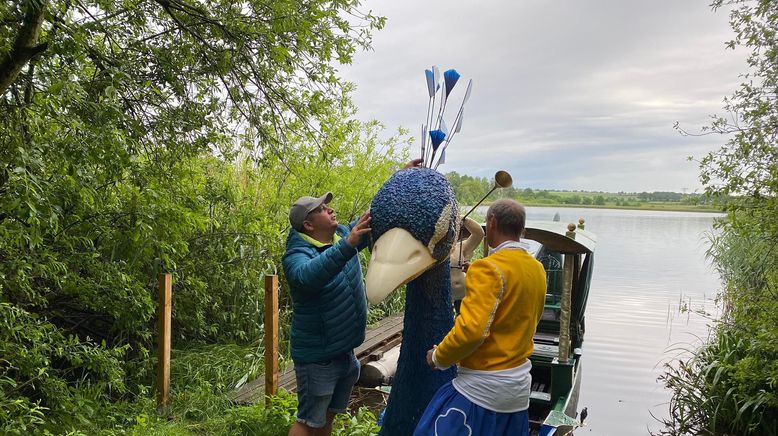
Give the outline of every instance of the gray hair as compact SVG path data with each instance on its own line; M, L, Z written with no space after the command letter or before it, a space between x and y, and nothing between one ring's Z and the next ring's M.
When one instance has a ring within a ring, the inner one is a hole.
M517 240L523 235L526 219L526 212L524 206L512 199L499 199L490 205L487 212L486 218L494 217L496 220L496 227L498 231L509 236L515 236Z

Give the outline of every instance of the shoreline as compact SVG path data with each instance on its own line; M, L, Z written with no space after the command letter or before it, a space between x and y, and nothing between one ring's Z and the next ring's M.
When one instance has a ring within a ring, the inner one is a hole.
M652 211L692 212L707 213L717 213L726 214L723 210L713 207L689 206L681 206L677 207L671 206L664 207L664 206L647 203L643 206L627 206L605 205L591 205L569 204L557 204L543 203L523 202L516 200L526 207L576 208L603 209L639 210ZM488 203L484 202L479 206L489 206L491 202ZM469 208L473 206L465 206Z
M632 206L598 205L583 205L561 204L549 204L523 203L522 204L529 207L551 207L574 208L608 209L638 210L653 211L695 212L704 213L720 213L724 214L725 212L720 209L714 208L705 208L692 206L688 207L664 207L647 204L646 206Z

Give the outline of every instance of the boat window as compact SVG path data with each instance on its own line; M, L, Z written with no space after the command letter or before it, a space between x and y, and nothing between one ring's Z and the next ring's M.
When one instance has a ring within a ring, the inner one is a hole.
M549 250L545 247L541 246L536 255L537 260L540 261L546 271L547 286L546 301L546 305L560 305L563 286L563 273L562 254L556 251Z

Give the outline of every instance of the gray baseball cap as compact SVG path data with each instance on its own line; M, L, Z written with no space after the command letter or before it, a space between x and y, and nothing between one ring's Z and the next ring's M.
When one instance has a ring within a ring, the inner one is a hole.
M290 209L289 218L290 223L293 228L298 231L302 230L304 221L309 213L321 205L330 203L333 197L332 192L328 192L320 197L303 196L296 200Z

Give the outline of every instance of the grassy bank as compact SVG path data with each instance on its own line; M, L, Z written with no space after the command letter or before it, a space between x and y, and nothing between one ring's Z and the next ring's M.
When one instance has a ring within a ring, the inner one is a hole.
M199 346L186 349L173 350L171 362L171 404L167 410L158 410L153 391L146 386L133 397L123 401L106 401L82 389L75 393L78 399L74 411L81 419L62 428L44 430L43 434L64 434L72 436L93 435L171 435L176 436L241 434L239 435L277 436L286 435L295 418L297 402L295 395L281 390L268 407L262 401L251 405L238 405L230 401L229 392L263 372L262 348L257 344L242 346L231 344ZM364 406L351 412L337 417L333 430L333 435L369 435L378 433L375 413Z

